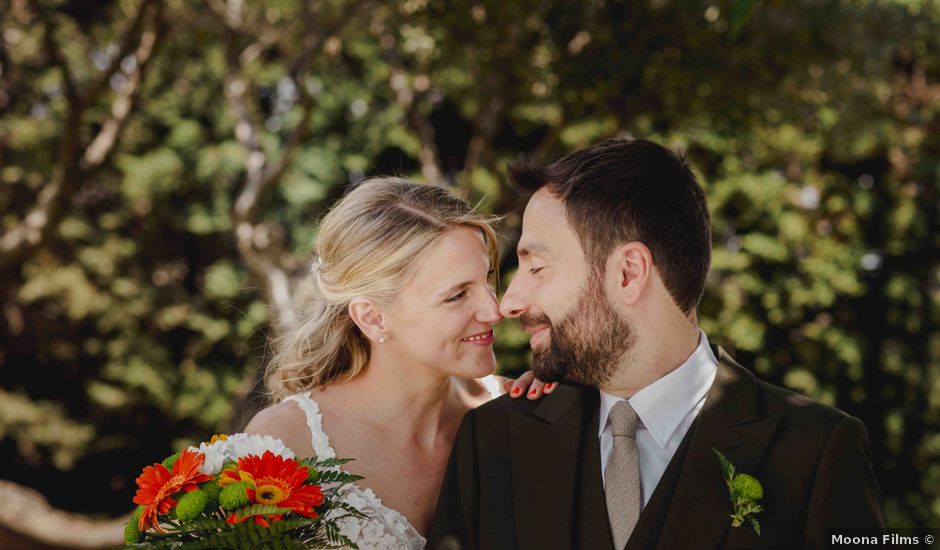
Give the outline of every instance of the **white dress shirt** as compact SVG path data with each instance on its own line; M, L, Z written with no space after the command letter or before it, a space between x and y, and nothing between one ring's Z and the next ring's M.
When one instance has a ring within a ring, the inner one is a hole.
M700 331L699 345L684 363L676 369L637 392L628 400L640 419L637 429L636 438L639 451L642 504L645 507L678 447L693 421L704 405L706 396L716 376L718 361L708 344L708 340L704 332ZM612 430L608 417L613 406L623 398L600 391L599 433L602 480L613 446Z

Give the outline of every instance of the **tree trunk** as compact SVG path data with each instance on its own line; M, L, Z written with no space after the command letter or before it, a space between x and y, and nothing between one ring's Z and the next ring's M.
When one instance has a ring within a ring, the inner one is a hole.
M92 519L82 515L56 509L37 491L6 480L0 480L0 528L0 548L9 549L51 550L76 549L96 549L113 548L123 543L123 529L131 515L108 519Z

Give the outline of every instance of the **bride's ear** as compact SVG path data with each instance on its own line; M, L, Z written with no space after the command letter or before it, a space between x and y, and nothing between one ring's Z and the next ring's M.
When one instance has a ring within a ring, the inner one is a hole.
M367 338L376 343L386 330L382 313L378 307L373 301L366 298L354 298L350 303L348 307L348 312L353 321Z

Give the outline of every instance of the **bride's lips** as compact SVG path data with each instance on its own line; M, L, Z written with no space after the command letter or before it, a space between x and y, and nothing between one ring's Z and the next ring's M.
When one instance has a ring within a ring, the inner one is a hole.
M494 333L492 329L490 330L463 338L461 341L470 344L482 346L491 346L494 340Z
M550 326L543 326L525 330L530 333L530 348L534 349L537 343L541 341L546 338L549 331Z

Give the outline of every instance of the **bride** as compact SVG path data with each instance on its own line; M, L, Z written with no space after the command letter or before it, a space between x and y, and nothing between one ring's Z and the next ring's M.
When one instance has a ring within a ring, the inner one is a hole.
M369 515L367 520L349 519L342 521L342 532L362 549L423 549L452 444L465 411L499 395L502 385L494 379L493 325L501 320L494 291L497 248L495 232L486 219L444 189L395 178L374 178L363 183L341 200L322 220L317 240L318 264L314 270L322 301L309 310L298 326L277 341L265 382L277 403L256 414L244 431L281 438L300 457L354 457L346 469L365 478L347 489L343 499ZM552 390L527 374L512 384L511 397L519 397L531 381L530 400Z

